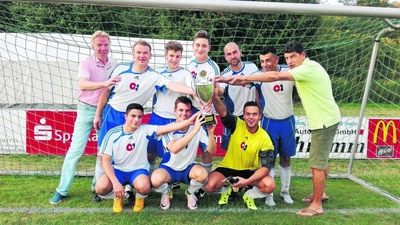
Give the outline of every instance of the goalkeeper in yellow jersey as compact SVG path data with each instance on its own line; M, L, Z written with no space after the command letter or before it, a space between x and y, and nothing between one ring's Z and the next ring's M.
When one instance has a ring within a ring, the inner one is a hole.
M275 187L275 181L269 174L270 170L274 165L274 149L273 144L267 132L258 125L262 115L261 109L257 102L251 101L245 103L243 112L243 120L232 114L227 111L225 106L218 96L218 84L216 81L215 84L213 99L213 104L225 127L231 131L231 138L225 156L214 171L210 173L208 180L205 187L208 192L218 192L222 194L218 204L223 205L228 203L229 196L233 190L245 187L252 187L243 194L243 199L249 209L254 210L258 210L254 203L254 198L263 198L274 191ZM226 180L229 176L235 179L230 179Z

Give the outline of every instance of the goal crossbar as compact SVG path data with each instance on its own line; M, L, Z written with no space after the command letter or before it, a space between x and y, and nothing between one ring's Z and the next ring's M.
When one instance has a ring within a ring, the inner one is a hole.
M211 11L230 12L257 13L277 13L301 15L312 15L335 16L345 16L360 17L379 18L400 19L400 9L396 8L369 7L357 6L339 6L319 4L286 3L266 2L231 1L226 0L214 1L206 0L200 1L176 0L171 0L167 1L163 0L88 0L84 1L80 0L15 0L12 2L43 2L69 4L96 5L102 5L128 7L157 8L161 7L165 9L203 10Z

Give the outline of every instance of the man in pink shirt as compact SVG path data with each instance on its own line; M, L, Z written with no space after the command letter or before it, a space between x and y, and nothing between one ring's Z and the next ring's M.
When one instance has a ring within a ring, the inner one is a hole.
M99 97L103 89L120 81L119 77L108 77L117 64L116 60L108 56L110 48L110 37L106 32L98 30L92 35L91 42L94 54L88 57L80 63L78 76L79 88L77 110L77 116L74 127L72 142L64 160L59 186L50 201L51 204L57 204L61 202L64 197L66 197L73 181L77 163L84 151L91 131L93 127L93 121Z

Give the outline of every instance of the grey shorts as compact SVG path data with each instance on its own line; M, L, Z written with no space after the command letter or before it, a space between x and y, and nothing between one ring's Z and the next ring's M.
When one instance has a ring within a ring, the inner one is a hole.
M329 155L332 147L334 137L336 133L339 123L338 123L328 127L323 127L322 129L312 130L311 137L311 146L308 164L311 168L315 168L321 170L325 170L327 166L328 162Z

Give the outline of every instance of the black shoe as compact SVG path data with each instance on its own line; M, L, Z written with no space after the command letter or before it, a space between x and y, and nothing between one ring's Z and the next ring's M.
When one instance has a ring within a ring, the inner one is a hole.
M206 192L204 189L201 188L199 189L194 193L197 199L202 198L205 196Z
M172 188L173 190L177 190L181 189L180 183L178 182L172 184Z
M232 191L230 195L229 196L229 201L233 201L231 202L235 201L238 201L239 200L239 196L238 196L237 192Z
M135 197L134 193L132 191L129 191L125 192L125 201L127 205L133 205Z
M92 199L93 204L94 203L101 202L102 200L102 198L96 193L95 193Z

